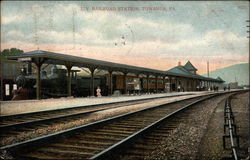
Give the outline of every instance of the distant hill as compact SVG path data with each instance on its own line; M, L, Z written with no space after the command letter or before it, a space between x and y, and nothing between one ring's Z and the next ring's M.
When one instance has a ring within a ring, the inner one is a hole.
M249 85L249 63L241 63L243 64L238 64L223 68L212 71L209 74L210 77L215 78L220 77L225 81L226 81L225 83L235 82L235 78L238 83L238 85ZM204 74L204 76L207 76L207 74Z

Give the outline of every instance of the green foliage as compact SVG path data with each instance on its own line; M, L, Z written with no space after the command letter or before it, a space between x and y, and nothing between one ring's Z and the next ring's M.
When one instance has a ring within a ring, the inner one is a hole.
M24 51L16 48L13 48L9 49L5 49L1 51L1 55L0 53L1 58L5 59L10 56L14 56L24 53Z

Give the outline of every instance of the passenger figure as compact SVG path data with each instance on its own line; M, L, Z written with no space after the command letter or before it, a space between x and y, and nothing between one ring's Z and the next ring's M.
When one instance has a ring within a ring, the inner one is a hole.
M181 86L179 84L178 86L178 92L182 91L181 90Z
M102 95L101 94L101 90L99 86L98 86L96 90L97 97L101 97Z
M13 90L13 96L12 100L24 100L28 99L28 90L25 88L21 87L16 90Z

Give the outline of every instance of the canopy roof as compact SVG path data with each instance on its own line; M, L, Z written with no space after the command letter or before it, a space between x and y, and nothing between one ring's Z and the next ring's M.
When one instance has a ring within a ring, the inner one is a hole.
M181 77L194 78L198 79L203 80L218 82L222 82L221 80L215 79L205 77L193 74L188 74L184 72L179 72L168 70L170 71L165 71L135 66L110 62L99 60L87 58L75 56L63 54L51 52L39 50L35 50L35 51L28 52L15 56L9 57L9 59L18 60L26 60L24 59L30 60L30 61L35 63L38 59L42 59L45 64L69 65L73 66L91 68L96 68L111 71L117 71L125 73L130 73L141 74L159 76L177 76Z

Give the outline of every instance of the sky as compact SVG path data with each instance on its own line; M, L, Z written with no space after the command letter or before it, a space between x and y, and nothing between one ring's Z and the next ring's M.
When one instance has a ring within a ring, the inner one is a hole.
M95 2L91 1L86 2L76 1L1 1L1 50L14 47L28 52L37 49L89 58L162 70L167 70L175 66L180 62L184 65L189 60L198 69L198 73L202 74L206 73L207 61L209 62L210 71L239 63L247 63L249 60L249 40L247 37L248 24L245 20L249 20L249 1L189 1L185 2L171 1L146 1L142 2L134 1L113 1L105 2L99 1Z

